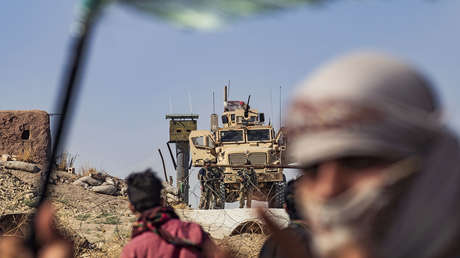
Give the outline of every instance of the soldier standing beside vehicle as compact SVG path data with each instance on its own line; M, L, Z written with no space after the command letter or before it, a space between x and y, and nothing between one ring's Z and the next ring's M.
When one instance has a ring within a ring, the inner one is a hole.
M252 197L254 189L257 183L256 173L255 173L254 169L250 168L252 169L245 169L238 171L238 174L241 180L240 187L239 197L240 199L240 208L244 208L245 206L245 200L246 202L246 206L247 208L251 208Z
M225 201L225 199L224 201L225 196L222 196L221 187L222 182L223 184L223 175L222 171L218 168L214 167L210 167L207 171L208 171L208 185L210 189L210 208L213 209L217 209L222 208Z
M200 169L198 173L198 179L200 182L201 191L199 207L201 209L209 209L210 197L210 190L208 178L208 165L204 165L206 166L201 168Z
M202 209L212 209L219 208L223 207L223 202L226 200L223 200L224 196L221 196L222 172L217 168L210 167L207 163L207 165L199 170L198 174L198 178L200 182L201 188L201 192L199 208Z

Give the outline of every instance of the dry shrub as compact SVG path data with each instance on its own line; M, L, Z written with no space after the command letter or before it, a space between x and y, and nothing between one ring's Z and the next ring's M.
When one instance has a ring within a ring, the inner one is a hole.
M261 248L263 244L267 237L266 235L262 234L253 234L245 233L243 234L226 237L220 240L216 240L216 244L220 247L231 253L232 257L238 258L249 257L258 257Z
M73 167L73 166L78 155L79 154L72 155L72 154L68 152L64 152L60 154L59 154L56 159L56 166L57 170L61 170L66 171L68 168Z
M178 203L172 204L171 207L175 209L189 209L187 210L192 209L185 203L180 202Z
M92 167L84 167L82 166L79 173L80 176L90 176L88 175L93 174L97 173L97 169L96 169Z
M0 234L3 236L12 236L23 237L26 235L30 219L30 214L28 213L15 213L13 214L7 214L0 216Z
M106 241L102 242L102 245L98 248L92 250L88 250L85 254L84 257L98 258L101 257L120 257L121 252L124 246L129 241L130 237L130 232L126 231L126 232L119 231L118 228L114 233L112 238Z
M34 163L32 150L30 146L28 146L24 148L23 153L22 153L15 155L17 160L20 161L32 163Z
M102 246L100 251L94 251L89 253L90 255L88 256L92 258L107 257L120 257L121 252L124 245L119 242L111 242L109 243L104 243L104 245Z

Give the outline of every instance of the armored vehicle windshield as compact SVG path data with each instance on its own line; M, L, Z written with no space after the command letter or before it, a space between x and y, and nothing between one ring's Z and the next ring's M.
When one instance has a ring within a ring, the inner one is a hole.
M269 141L271 140L270 133L270 129L254 129L250 130L247 130L247 140L250 141Z
M221 142L240 142L244 141L243 132L243 130L224 130L226 131L221 131L220 134Z

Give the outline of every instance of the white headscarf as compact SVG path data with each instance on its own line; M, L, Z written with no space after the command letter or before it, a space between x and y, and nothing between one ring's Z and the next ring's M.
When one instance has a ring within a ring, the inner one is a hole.
M420 161L418 175L403 197L401 208L397 211L382 241L374 246L375 255L383 257L441 257L456 244L453 240L459 240L460 233L460 149L455 136L445 127L440 118L441 108L428 80L411 66L393 57L379 53L365 52L345 56L322 67L307 79L293 95L287 119L289 150L292 161L307 166L326 160L348 156L379 156L402 159L416 157Z
M328 64L321 68L300 85L294 95L287 119L287 124L290 143L289 149L293 160L301 164L306 165L323 160L345 155L380 155L402 157L416 153L432 139L438 132L441 125L439 119L438 106L436 98L431 91L430 84L423 76L411 67L394 58L380 54L368 52L346 56Z

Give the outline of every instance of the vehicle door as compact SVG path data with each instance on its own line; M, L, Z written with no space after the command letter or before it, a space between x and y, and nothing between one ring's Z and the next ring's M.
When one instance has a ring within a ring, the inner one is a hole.
M192 162L192 166L202 166L206 163L216 163L215 141L213 136L211 132L206 130L195 130L190 133L189 138L189 143L191 152Z
M287 138L285 131L285 129L283 126L278 132L275 138L275 143L278 147L278 149L280 153L281 163L282 165L286 165L290 163L288 159L287 150L288 143Z

